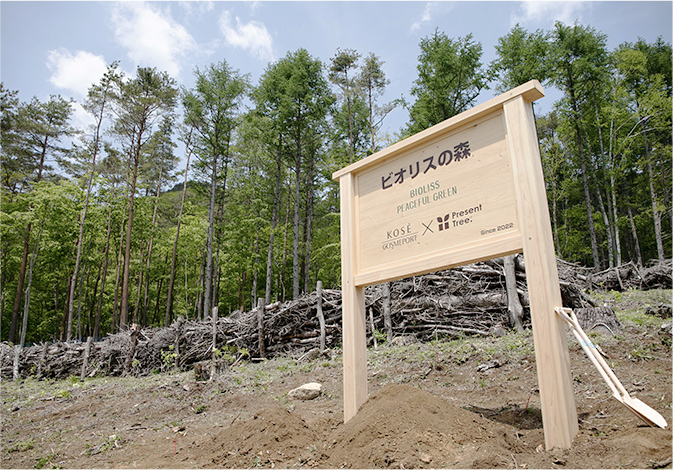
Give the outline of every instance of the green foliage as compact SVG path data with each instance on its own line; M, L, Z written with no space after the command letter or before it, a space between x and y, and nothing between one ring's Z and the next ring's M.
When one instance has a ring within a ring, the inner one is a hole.
M548 41L548 34L540 30L530 33L517 24L508 34L500 38L496 47L497 58L490 64L491 74L499 76L499 83L496 88L499 92L503 92L534 79L544 83L547 79L549 71L546 59L549 51L550 45Z
M487 87L488 76L481 63L482 45L474 40L471 34L461 38L453 39L436 29L433 35L422 39L419 45L421 52L419 56L418 77L414 82L411 93L416 99L409 109L410 121L407 131L409 135L419 132L466 110L473 106L481 90Z
M169 345L168 351L164 350L161 350L162 367L165 369L170 369L175 366L175 362L178 356L177 352L174 352L175 348L174 345Z
M385 343L387 339L387 335L383 332L379 330L374 330L373 335L379 344L383 344Z
M587 26L557 24L549 30L528 31L518 24L497 42L493 63L482 65L483 45L471 35L456 38L438 30L419 41L418 76L410 90L409 121L401 132L381 133L382 120L401 100L380 103L388 84L382 59L372 53L341 48L325 63L301 48L269 64L257 84L223 61L195 71L195 87L178 92L175 81L165 73L141 67L133 77L125 77L114 62L100 82L91 86L84 105L101 125L100 134L89 128L80 145L70 147L72 102L58 96L21 102L17 92L0 87L2 205L0 211L0 272L2 329L0 339L19 339L30 261L34 259L26 337L27 343L64 338L64 323L88 179L93 155L97 156L87 215L83 226L81 263L76 277L72 334L83 339L95 330L99 337L118 330L122 300L127 303L128 321L155 326L164 324L174 245L176 254L171 318L203 319L210 314L209 305L218 305L220 317L238 309L251 309L260 297L281 301L314 289L317 279L327 288L340 288L341 268L339 185L330 176L343 166L473 106L488 85L502 92L534 78L562 93L549 114L537 116L538 134L557 256L602 269L631 261L644 265L651 259L671 257L671 146L671 45L659 39L651 43L635 38L610 52L605 35ZM192 156L183 206L182 199L185 153ZM633 313L623 313L634 326L650 321ZM175 363L174 351L163 351L162 360L167 367ZM471 351L458 349L451 360L465 361ZM219 350L222 358L248 352ZM130 224L130 247L126 253L126 232ZM133 200L132 224L127 220ZM184 144L176 147L176 134ZM177 219L182 214L178 238Z

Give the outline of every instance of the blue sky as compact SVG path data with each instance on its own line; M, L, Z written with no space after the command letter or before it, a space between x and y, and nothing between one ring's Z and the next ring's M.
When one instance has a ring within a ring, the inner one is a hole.
M98 81L108 63L121 60L121 69L133 76L136 66L153 66L169 72L182 86L192 86L192 70L224 59L241 73L248 73L255 85L269 63L301 47L326 64L338 48L352 48L364 55L373 52L385 62L384 71L391 82L380 102L386 102L402 96L410 100L411 83L415 80L419 41L438 28L450 37L462 37L470 33L484 46L483 64L495 59L494 44L517 23L530 31L551 29L556 19L571 25L575 20L607 35L610 50L625 41L634 42L640 37L651 43L660 35L670 44L672 32L672 1L640 2L617 1L517 2L498 1L438 2L403 1L347 2L216 1L212 2L86 2L1 1L0 5L1 25L0 76L6 88L19 91L19 99L27 102L33 95L45 100L52 93L81 100L92 83ZM389 132L396 132L407 120L407 112L399 108L389 116L384 126ZM542 110L550 108L559 93L547 88L547 96L539 102ZM78 107L74 125L87 123L84 112ZM495 95L487 90L479 100L484 101Z

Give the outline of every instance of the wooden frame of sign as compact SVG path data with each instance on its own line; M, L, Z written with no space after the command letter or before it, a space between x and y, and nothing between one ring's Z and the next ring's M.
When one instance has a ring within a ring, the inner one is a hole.
M562 306L554 248L532 102L544 96L540 82L533 80L404 140L334 173L332 177L340 183L342 277L344 418L350 420L367 398L367 378L364 287L370 285L517 253L524 252L546 448L569 448L579 429L574 401L566 335L562 320L555 313L554 308Z

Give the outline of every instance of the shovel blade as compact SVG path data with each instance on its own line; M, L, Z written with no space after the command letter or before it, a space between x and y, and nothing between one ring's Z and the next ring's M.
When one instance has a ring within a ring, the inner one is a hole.
M661 428L667 428L667 423L663 416L655 410L637 398L633 398L628 395L621 397L620 401L639 417L649 425L654 427L657 426Z

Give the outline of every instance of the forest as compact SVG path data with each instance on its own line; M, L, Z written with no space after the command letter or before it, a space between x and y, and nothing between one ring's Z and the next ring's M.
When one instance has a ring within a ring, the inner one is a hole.
M187 90L164 71L138 66L135 76L124 76L115 61L98 83L92 83L83 106L96 121L89 129L72 128L73 101L60 96L20 102L17 91L0 86L2 201L0 215L0 339L15 344L102 337L133 325L169 326L176 318L205 319L216 305L220 316L254 307L260 297L266 304L293 299L314 289L318 280L329 290L340 287L339 191L332 172L474 106L483 90L505 91L534 78L563 94L549 113L536 116L557 258L600 270L631 263L640 267L672 257L671 45L660 39L651 44L637 38L608 51L606 35L586 25L556 23L551 30L528 31L517 25L497 41L495 61L482 63L483 45L471 35L454 39L438 29L419 43L417 74L408 99L385 100L384 59L370 52L339 48L325 64L301 48L268 65L256 85L244 71L234 70L224 60L194 71L195 85ZM380 131L387 114L398 105L408 111L408 123L393 136Z

